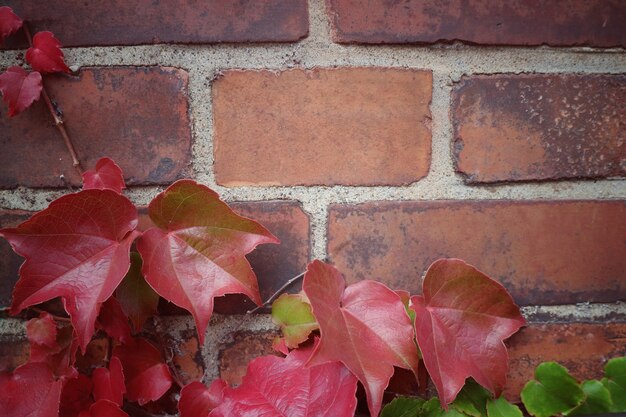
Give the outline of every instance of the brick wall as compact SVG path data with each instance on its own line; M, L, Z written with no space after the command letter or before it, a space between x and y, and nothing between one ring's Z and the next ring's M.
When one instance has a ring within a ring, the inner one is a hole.
M284 244L260 249L251 256L265 299L314 258L327 259L342 269L348 280L377 279L393 287L419 291L419 276L438 257L461 257L505 284L531 323L510 341L512 365L507 395L514 399L540 360L561 360L580 378L598 377L604 359L626 354L626 249L626 8L621 0L437 1L328 0L186 1L119 0L105 3L64 0L46 2L6 1L37 30L50 29L63 41L68 64L81 70L71 76L51 76L45 83L63 112L81 159L88 168L102 155L114 158L125 172L131 200L146 205L163 187L178 178L191 177L213 188L242 213L262 221ZM13 120L0 115L0 227L13 225L80 183L42 102ZM249 359L267 353L276 330L267 315L239 316L250 307L249 301L234 296L220 300L204 346L199 346L189 318L173 315L163 320L182 377L239 381ZM0 321L0 365L12 367L24 360L23 323L13 318ZM0 306L8 306L20 259L0 241ZM0 66L16 64L24 40L16 39L0 52Z

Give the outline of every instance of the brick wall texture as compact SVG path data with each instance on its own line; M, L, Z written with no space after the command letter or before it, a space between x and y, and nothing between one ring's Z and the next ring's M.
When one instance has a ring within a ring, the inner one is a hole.
M32 30L52 30L61 41L73 74L46 76L44 81L86 168L108 155L123 168L130 198L142 207L176 178L192 178L218 191L240 214L259 220L283 242L262 247L249 256L265 300L315 258L326 259L341 269L349 283L373 278L393 288L419 293L421 275L434 260L443 257L463 258L503 284L529 315L530 325L509 340L511 364L506 395L515 401L538 362L560 360L580 379L596 378L607 358L626 355L626 81L626 4L621 0L405 0L244 0L238 1L114 0L109 2L9 0L5 2L30 23ZM81 183L43 101L11 120L4 106L0 112L0 227L14 226L58 196L76 189ZM177 331L190 319L171 306L160 306L170 322L181 321L169 340L174 365L183 380L222 378L239 384L249 359L272 352L271 343L278 330L268 322L267 310L240 322L233 334L225 323L254 306L246 297L229 296L216 300L216 311L224 316L209 327L206 345L200 347L194 330ZM6 333L8 312L0 317L0 368L11 369L29 357L23 334ZM22 259L0 240L0 306L6 311ZM24 52L25 38L20 34L0 48L0 67L13 66ZM397 377L393 390L410 393L417 388ZM141 228L150 223L143 210Z

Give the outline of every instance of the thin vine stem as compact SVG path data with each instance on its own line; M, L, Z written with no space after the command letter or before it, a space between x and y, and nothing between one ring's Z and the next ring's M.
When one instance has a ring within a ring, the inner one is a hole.
M246 314L252 314L269 305L290 286L305 275L305 272L303 272L290 279L284 284L271 296L261 305L256 307L253 309L246 312Z
M69 152L72 159L72 164L81 177L83 173L83 170L79 160L74 146L65 128L64 121L62 117L53 104L42 80L42 89L41 93L48 109L53 118L55 125L60 132L66 147ZM23 22L23 29L29 44L32 48L33 45L31 33L27 23Z

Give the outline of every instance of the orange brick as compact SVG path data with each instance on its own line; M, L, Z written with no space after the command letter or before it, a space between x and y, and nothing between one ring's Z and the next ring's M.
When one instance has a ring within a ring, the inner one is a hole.
M281 355L272 349L272 342L274 338L280 336L279 331L259 332L250 332L240 331L233 334L233 342L226 346L219 354L219 370L221 378L231 385L237 385L241 384L243 376L246 374L248 363L252 360L258 357L272 354L277 355Z

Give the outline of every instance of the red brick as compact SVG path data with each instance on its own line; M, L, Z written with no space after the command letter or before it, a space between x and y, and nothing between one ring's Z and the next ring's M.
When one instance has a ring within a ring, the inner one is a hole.
M11 303L13 288L19 277L19 268L23 261L23 258L16 254L12 249L10 245L4 238L0 237L0 307L9 307ZM4 228L15 227L20 223L28 219L32 213L15 210L4 210L0 209L0 229Z
M350 68L328 69L317 68L311 70L293 69L277 73L269 71L228 71L213 83L215 150L215 170L218 183L227 186L258 185L360 185L407 184L418 180L427 174L429 168L431 139L429 106L432 88L432 75L428 71L382 68Z
M519 395L525 383L534 378L534 371L537 365L545 361L555 361L566 367L574 377L580 381L588 379L598 379L603 376L604 366L609 359L626 355L626 323L601 323L596 324L584 323L532 324L515 335L508 341L509 349L510 368L504 394L509 400L518 401Z
M335 41L343 43L430 43L460 41L474 44L495 45L535 45L613 47L626 47L626 33L623 29L626 24L626 10L621 0L536 0L514 1L488 0L454 0L448 1L424 0L389 1L383 0L327 0Z
M281 334L278 332L271 331L269 332L236 332L233 336L233 342L227 345L219 354L219 369L221 378L231 385L237 385L241 384L243 376L246 374L248 363L252 360L258 357L272 354L280 355L272 349L272 341Z
M495 75L466 78L454 88L452 109L454 128L454 156L456 169L471 183L562 179L567 178L626 177L626 142L624 121L626 117L626 75Z
M438 201L434 202L389 202L369 203L353 206L332 205L329 216L328 249L331 260L346 276L349 282L365 279L381 280L395 289L404 289L414 293L421 292L421 276L432 262L439 258L460 258L475 266L507 287L517 302L523 305L562 304L582 302L611 302L626 298L626 203L622 201L536 201L532 202L490 201Z
M177 378L183 383L187 384L194 381L200 381L204 375L204 364L201 352L196 335L196 330L185 332L182 336L182 340L177 342L172 351L173 353L172 362L176 369Z
M187 174L191 156L191 134L188 112L187 73L179 69L152 67L104 67L83 69L78 75L57 75L47 77L46 83L52 98L56 101L66 120L66 128L75 145L78 155L86 169L92 168L97 160L105 155L112 158L124 169L127 185L166 184ZM80 179L74 170L60 134L52 124L52 119L42 99L31 108L13 119L8 119L3 109L0 122L0 188L12 188L19 185L31 187L63 187L69 184L80 185Z
M129 45L161 43L266 42L282 42L297 41L308 34L308 13L306 0L242 0L234 2L219 0L188 0L184 2L177 0L119 0L87 2L80 0L56 0L52 2L34 2L27 0L9 0L3 3L14 8L17 14L31 22L34 30L51 30L65 46Z

